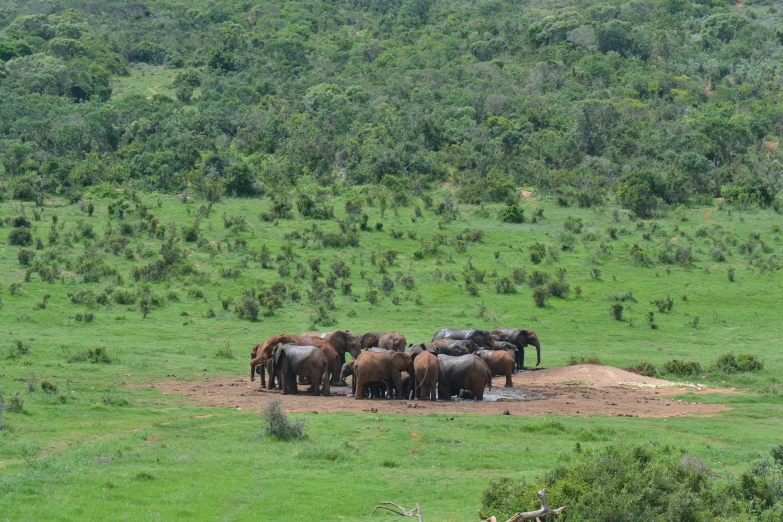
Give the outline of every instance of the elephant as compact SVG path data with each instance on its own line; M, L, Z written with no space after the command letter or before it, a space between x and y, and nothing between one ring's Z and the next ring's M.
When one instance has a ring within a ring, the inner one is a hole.
M371 349L360 354L354 364L354 377L356 381L356 390L354 396L358 399L362 398L368 383L382 381L391 382L397 398L402 398L403 394L402 381L402 372L407 371L413 374L413 362L411 356L405 353ZM387 397L391 396L391 390L387 385Z
M484 390L487 385L491 391L492 374L487 364L479 357L473 354L456 357L445 355L438 355L439 374L438 379L438 396L440 400L449 400L452 395L457 395L463 390L471 393L479 401L483 400Z
M385 396L386 388L386 382L377 382L375 383L368 383L365 394L366 398L381 398ZM352 375L351 395L355 395L356 387L356 380L354 372L354 368L355 360L346 362L343 366L340 376L342 382L348 377Z
M489 367L492 375L504 375L506 379L505 387L513 387L512 374L514 369L515 363L514 357L509 354L506 350L479 350L474 354L479 356Z
M494 329L490 332L494 340L509 342L515 345L517 349L516 360L518 370L524 369L524 352L525 346L530 345L535 346L537 353L537 361L536 366L540 366L540 353L541 349L539 340L535 332L531 330L526 330L515 328L511 329Z
M367 332L361 336L360 341L360 346L362 350L366 350L366 349L379 346L379 340L382 333L376 332Z
M480 329L459 330L455 329L442 329L437 332L433 338L433 341L442 339L461 340L472 340L478 347L483 348L494 349L494 340L491 336L489 331Z
M415 394L424 400L436 401L436 392L439 375L438 357L428 350L424 350L417 355L413 362L415 379L416 385L415 390Z
M407 341L404 335L394 332L386 332L380 336L378 343L378 347L394 351L401 352L405 351Z
M420 344L410 344L408 348L404 352L411 356L414 361L417 356L426 351L434 355L437 355L435 347L431 344L427 343Z
M301 335L306 336L310 336L319 337L324 339L331 343L338 353L340 368L346 361L345 353L350 353L353 359L357 359L361 351L361 336L355 334L349 330L336 330L328 333L306 332Z
M266 387L263 362L264 361L271 358L273 348L279 343L294 344L302 346L316 346L323 352L326 357L332 379L331 382L337 385L337 379L339 375L338 366L338 355L337 351L329 342L324 339L305 336L297 336L290 334L281 334L269 338L263 343L255 345L251 351L251 381L253 381L256 371L261 377L261 387ZM269 389L274 389L275 376L270 373Z
M442 354L454 356L459 356L474 353L478 348L474 342L469 340L461 340L442 339L431 342L433 343L430 345L434 347L436 354Z
M331 395L329 379L328 365L325 354L317 347L278 343L272 351L273 374L278 376L282 394L298 393L296 381L297 375L312 379L312 395Z

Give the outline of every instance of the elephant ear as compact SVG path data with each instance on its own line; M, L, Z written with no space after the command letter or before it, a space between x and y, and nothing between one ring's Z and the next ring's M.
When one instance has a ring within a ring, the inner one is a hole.
M411 365L412 361L410 356L401 352L394 352L392 355L392 362L395 368L400 371L406 371Z
M280 343L274 348L272 353L273 359L275 365L279 365L281 362L285 354L282 343Z

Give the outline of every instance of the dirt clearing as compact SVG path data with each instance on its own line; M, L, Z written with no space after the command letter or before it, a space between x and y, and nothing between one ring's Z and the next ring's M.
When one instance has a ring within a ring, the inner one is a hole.
M612 367L591 365L576 365L566 367L523 372L513 375L514 388L504 388L505 377L495 377L491 391L487 390L484 402L466 401L442 401L435 402L415 400L357 400L348 396L350 388L333 386L331 397L313 397L307 394L281 396L277 390L260 390L258 381L250 383L246 377L240 377L189 382L168 380L155 382L155 387L166 394L181 394L196 404L260 411L268 400L282 398L286 411L327 413L334 412L383 413L504 414L531 416L551 414L626 416L663 418L692 415L707 416L729 409L725 406L672 400L670 396L689 391L699 391L703 393L725 393L727 390L705 390L694 385L644 377Z

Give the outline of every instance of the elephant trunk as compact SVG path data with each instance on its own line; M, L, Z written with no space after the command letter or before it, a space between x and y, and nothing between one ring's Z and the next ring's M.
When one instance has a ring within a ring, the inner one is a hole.
M536 348L537 354L537 362L536 366L539 366L540 364L540 343L537 339L535 343L533 343Z
M254 381L255 377L255 373L256 369L254 365L252 363L250 366L250 380L253 381Z

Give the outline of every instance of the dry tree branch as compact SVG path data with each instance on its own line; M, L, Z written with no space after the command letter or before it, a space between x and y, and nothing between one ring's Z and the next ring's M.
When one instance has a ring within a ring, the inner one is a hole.
M557 515L563 512L566 508L566 505L552 510L548 505L546 498L546 489L542 488L537 494L540 499L542 504L542 508L538 510L529 512L522 512L518 513L508 520L507 522L520 522L524 520L535 519L539 520L539 517L546 517L552 515ZM497 522L497 520L494 516L488 519L481 522Z
M408 510L401 506L395 503L389 501L385 501L375 507L371 513L371 517L378 509L384 509L390 511L399 515L404 516L410 517L417 516L419 522L423 522L422 514L419 502L416 505L416 509L412 511ZM394 506L398 509L389 508L388 505Z

